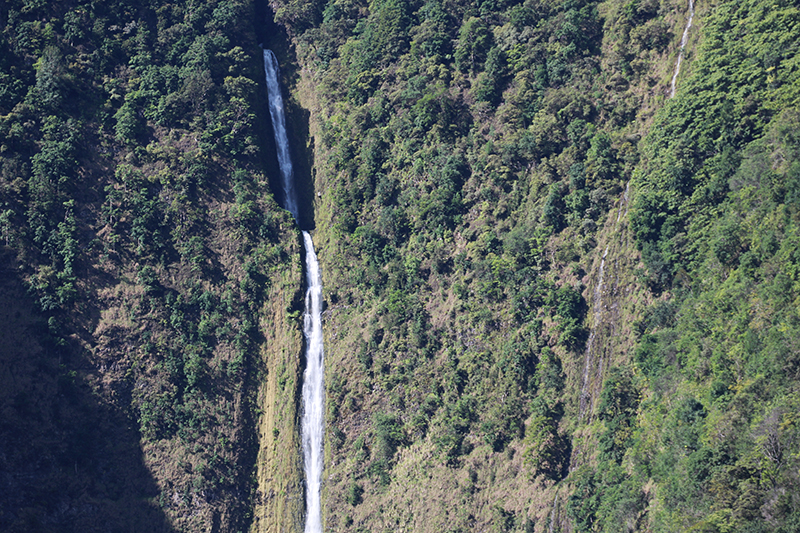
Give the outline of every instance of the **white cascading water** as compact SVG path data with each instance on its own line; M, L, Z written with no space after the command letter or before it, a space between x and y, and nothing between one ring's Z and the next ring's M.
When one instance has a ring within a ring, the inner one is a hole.
M306 345L306 368L304 374L302 394L303 402L303 412L301 425L304 466L306 481L306 533L322 533L321 502L321 485L323 465L324 397L323 363L324 357L321 315L322 311L322 288L319 266L311 237L308 232L302 231L305 254L306 289L304 323L304 334ZM284 108L279 83L279 71L277 61L271 50L264 50L263 54L270 110L285 198L285 206L299 222L297 202L293 180L293 173L285 122Z
M264 49L263 55L269 104L269 108L274 134L284 194L285 208L290 211L297 221L299 217L298 213L297 200L294 188L293 171L286 129L284 105L279 83L279 67L276 58L271 50Z
M322 309L322 290L320 272L311 237L308 232L302 231L306 253L306 269L307 289L305 299L304 332L306 343L306 365L302 395L304 408L302 420L302 440L307 489L305 533L322 533L320 492L323 466L323 416L324 394L323 369L323 341L321 317Z

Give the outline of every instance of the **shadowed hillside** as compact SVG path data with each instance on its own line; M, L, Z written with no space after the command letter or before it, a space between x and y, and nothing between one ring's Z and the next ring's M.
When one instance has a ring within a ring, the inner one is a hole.
M25 289L13 259L6 253L1 257L0 306L3 326L0 347L3 389L0 404L3 415L0 455L4 498L0 502L0 530L12 532L122 531L143 530L165 532L173 531L158 504L159 489L144 464L136 425L114 401L96 393L82 377L91 366L78 348L61 345L53 335Z

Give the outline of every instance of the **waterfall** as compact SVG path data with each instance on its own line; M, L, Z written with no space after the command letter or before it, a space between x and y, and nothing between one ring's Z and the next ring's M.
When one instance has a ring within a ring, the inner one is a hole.
M673 76L671 82L671 93L670 98L674 98L676 91L676 83L680 70L683 57L684 49L688 41L688 33L692 25L694 14L694 0L689 0L689 16L681 39L679 52Z
M595 333L597 327L601 322L603 307L602 293L603 289L605 266L605 262L609 249L609 245L607 245L602 256L598 272L598 280L593 293L593 320L594 324L591 329L585 352L585 366L582 387L580 397L579 416L579 420L582 420L586 411L587 407L591 410L593 399L587 391L589 384L589 377L590 367L594 361L593 352Z
M553 533L555 525L557 519L558 501L558 493L556 489L556 493L554 498L552 510L549 519L548 533Z
M320 497L323 465L324 407L324 389L323 370L324 355L321 317L322 309L322 288L319 266L311 237L307 231L302 231L305 254L306 293L305 298L304 333L306 352L306 367L304 373L302 393L303 409L301 425L303 454L306 483L306 533L322 533L321 503ZM283 187L285 206L299 223L297 200L294 189L292 165L286 131L284 108L279 84L277 60L271 50L264 50L263 54L270 110Z
M299 220L299 213L297 205L297 200L294 188L293 171L286 129L284 105L279 83L279 69L277 61L272 51L265 49L263 55L269 104L269 110L274 133L284 195L284 207L291 212L295 219Z
M323 412L324 402L323 359L324 355L321 318L322 306L322 288L319 267L310 234L303 230L304 243L306 254L306 271L307 289L305 299L304 332L306 343L306 366L302 393L304 409L302 420L302 441L307 490L306 500L307 510L305 533L322 533L320 493L323 464Z

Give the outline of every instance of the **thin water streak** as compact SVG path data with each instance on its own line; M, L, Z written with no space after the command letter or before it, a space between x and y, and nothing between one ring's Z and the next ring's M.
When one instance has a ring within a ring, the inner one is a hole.
M550 516L549 520L548 533L554 533L555 524L557 516L558 500L558 492L556 491Z
M598 280L593 295L593 316L594 326L590 333L585 353L585 366L582 386L580 398L579 415L579 419L583 419L589 401L589 395L587 391L589 379L589 372L592 361L592 357L596 326L600 323L602 312L602 294L604 279L605 267L605 263L609 248L609 245L607 245L602 256L598 273Z
M681 39L679 52L673 76L671 82L671 91L670 98L674 98L676 91L676 82L679 74L684 52L684 49L688 41L688 33L692 25L694 14L694 0L688 0L689 8L689 16Z
M628 181L620 203L617 216L616 223L619 223L622 213L623 206L625 208L625 214L627 217L628 211L628 201L629 193L630 181Z

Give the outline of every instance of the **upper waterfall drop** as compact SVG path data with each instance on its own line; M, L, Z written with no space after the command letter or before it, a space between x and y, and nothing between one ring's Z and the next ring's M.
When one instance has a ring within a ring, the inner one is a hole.
M277 155L281 176L284 195L284 206L299 223L299 212L294 185L293 169L286 130L284 105L279 82L279 68L275 54L271 50L263 49L263 56L269 104L269 110L275 138Z
M305 260L306 286L304 324L303 331L305 340L306 366L303 378L301 435L306 483L306 512L305 533L322 533L321 492L323 466L324 416L324 357L322 323L322 285L319 265L311 236L307 231L302 231ZM278 63L272 51L265 49L263 53L269 104L283 187L285 206L299 224L299 213L297 197L294 187L293 170L286 130L285 113L280 89Z

